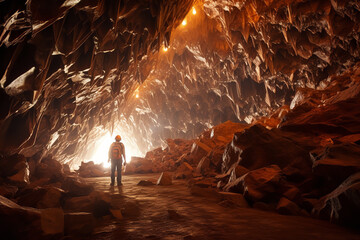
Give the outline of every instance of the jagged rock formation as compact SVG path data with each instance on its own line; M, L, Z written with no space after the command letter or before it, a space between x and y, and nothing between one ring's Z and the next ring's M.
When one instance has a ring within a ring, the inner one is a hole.
M186 18L188 25L177 27L168 52L162 53L159 65L139 90L141 99L129 107L129 118L134 119L132 130L139 135L144 136L144 145L154 144L158 145L166 138L186 138L198 136L204 129L229 120L236 122L245 121L249 123L254 119L268 114L284 104L289 105L298 87L323 88L329 84L331 76L342 72L359 60L359 3L354 1L214 1L208 0L196 6L198 14L194 15L190 12Z
M78 165L82 153L92 154L94 140L106 130L119 127L137 140L139 148L144 152L163 143L166 138L192 138L201 133L204 129L228 120L235 122L244 121L250 122L256 117L268 114L274 109L289 103L298 87L322 88L329 84L331 75L340 73L359 60L359 3L355 1L302 0L280 1L197 1L195 6L193 1L105 1L31 1L1 1L0 6L1 17L0 22L1 82L0 151L7 155L20 152L28 157L33 156L39 158L53 153L60 161ZM170 47L167 52L162 52L162 46ZM193 15L191 9L192 5L198 14ZM184 18L187 22L186 26L180 25Z
M218 125L207 131L194 140L192 149L184 152L180 157L173 159L165 156L179 155L179 147L170 147L161 151L156 149L156 154L148 154L143 161L152 161L155 165L162 161L163 167L158 168L158 172L166 170L175 170L175 177L190 179L189 183L194 194L202 193L218 197L217 193L207 188L217 188L221 190L242 194L249 204L254 207L269 210L275 210L282 214L303 215L313 215L342 224L354 227L360 226L358 214L360 210L358 201L359 195L360 150L359 143L360 137L359 133L360 65L358 65L339 76L332 77L330 86L322 90L313 90L308 88L300 89L296 97L291 104L292 108L285 114L278 112L267 119L263 118L251 124L244 124L228 122ZM207 189L201 191L198 187ZM281 110L287 109L282 106Z
M359 157L360 125L359 121L360 65L360 2L355 0L293 0L281 1L259 0L228 1L200 0L168 1L164 0L142 1L120 0L24 0L16 1L0 1L0 159L0 212L12 218L5 225L20 221L22 216L26 216L24 227L33 220L37 235L90 234L95 218L113 214L116 218L122 219L122 212L111 208L108 199L70 172L70 166L78 166L86 154L91 155L97 138L107 130L122 130L132 137L143 152L164 145L168 146L148 152L145 158L136 158L127 168L128 173L164 172L159 184L170 184L171 178L167 171L174 171L174 178L188 178L193 195L214 197L225 206L239 205L277 211L283 214L307 215L311 214L350 226L359 227ZM84 162L78 173L84 176L99 176L103 174L99 165ZM232 194L218 194L217 189L231 192L240 199L238 203L231 202ZM11 231L13 237L24 236L32 230L24 228L24 232ZM76 226L71 223L82 221L85 226ZM170 216L176 218L176 212L169 212Z
M98 127L113 128L117 118L121 115L122 105L126 103L133 87L144 81L148 74L155 54L162 45L168 45L172 30L180 23L193 4L193 0L181 1L109 1L105 0L93 1L33 1L4 1L0 3L1 15L0 24L1 82L0 151L9 154L20 151L25 155L30 156L55 153L60 161L68 161L87 147L87 139L94 139L98 133Z

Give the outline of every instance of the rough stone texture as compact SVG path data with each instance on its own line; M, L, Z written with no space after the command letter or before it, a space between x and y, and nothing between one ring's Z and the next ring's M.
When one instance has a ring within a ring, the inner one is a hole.
M299 215L301 210L296 204L288 199L283 197L284 198L281 198L276 208L277 212L284 215Z
M45 208L57 208L61 206L62 198L63 197L65 192L61 189L54 187L49 187L42 187L30 188L23 190L17 199L17 203L21 205L22 206L26 206L38 208L42 209Z
M162 172L157 182L157 185L163 186L172 185L172 175L170 173L164 172Z
M0 233L4 239L46 239L46 237L61 237L64 231L64 214L62 209L58 208L49 208L40 210L35 208L25 207L20 206L8 199L0 196Z
M51 234L52 235L59 234L63 234L64 230L64 213L62 209L60 208L46 208L48 209L43 209L41 212L41 224L44 234L47 235Z
M220 195L223 201L229 201L231 202L238 207L240 207L244 208L249 207L249 206L247 202L243 196L242 194L233 193L227 192L219 192Z
M282 181L283 179L281 169L276 165L270 165L272 166L262 168L255 170L251 171L233 182L229 183L224 189L227 191L242 193L247 200L253 203L259 201L271 201L277 198L280 193L281 189Z
M0 188L0 195L5 197L8 198L13 198L17 192L18 191L18 187L10 185L1 185Z
M102 164L95 164L93 163L95 162L91 161L86 163L85 162L81 162L81 164L78 170L77 171L81 177L95 177L110 176L110 172L104 168Z
M187 162L183 162L176 170L174 177L174 178L179 179L188 178L192 177L193 167L189 164Z
M84 196L90 194L93 190L93 186L90 185L83 182L81 179L74 177L68 176L70 177L66 177L62 183L62 189L63 189L68 192L69 195L72 196Z
M207 186L198 191L214 191L214 185L227 190L242 192L250 202L264 201L271 208L292 205L282 197L288 198L300 207L307 208L306 202L335 194L328 204L334 214L329 217L347 225L360 207L352 203L357 197L357 183L351 184L346 179L358 172L360 95L359 1L290 0L286 1L223 1L205 0L196 2L197 16L190 13L194 0L176 1L112 1L99 0L89 1L7 1L0 2L0 183L32 188L47 185L64 189L69 197L87 197L94 189L75 177L65 176L63 167L65 162L72 168L94 152L96 139L107 131L116 132L120 130L130 136L142 152L161 146L128 166L129 173L174 171L185 163L198 170L193 173L195 187ZM335 208L345 199L349 199L351 210ZM94 210L94 215L100 216L106 212L106 200L98 212ZM84 176L96 175L100 172L82 169ZM21 197L25 190L21 188L14 197ZM191 23L184 27L181 23L184 19ZM220 173L223 177L215 179Z
M360 212L360 173L358 172L348 178L337 188L332 192L320 199L319 203L315 206L314 210L315 214L316 214L323 218L330 219L331 221L350 226L357 228L360 227L360 220L359 216Z

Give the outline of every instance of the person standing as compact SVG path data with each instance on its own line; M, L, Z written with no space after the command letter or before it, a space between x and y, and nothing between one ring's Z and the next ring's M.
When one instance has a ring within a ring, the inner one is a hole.
M125 149L124 145L121 141L121 137L122 136L118 135L115 138L115 142L112 143L109 149L108 156L108 163L111 159L111 186L114 186L115 178L115 170L117 170L117 184L118 186L122 185L121 179L121 175L122 163L124 159L124 167L126 164Z

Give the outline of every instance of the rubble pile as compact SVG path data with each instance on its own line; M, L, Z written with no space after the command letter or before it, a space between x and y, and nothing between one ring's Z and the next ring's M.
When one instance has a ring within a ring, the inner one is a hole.
M219 201L219 194L216 190L241 194L249 205L256 208L275 211L281 214L312 216L328 219L336 223L354 227L358 227L360 223L359 215L360 207L359 202L360 142L360 63L340 76L333 76L330 85L322 90L300 89L290 106L284 106L267 118L261 118L251 124L233 123L229 121L214 127L206 131L193 141L193 147L177 159L167 160L175 165L174 178L187 178L192 194L209 198L213 197ZM155 151L158 159L167 159L164 157L172 154L171 148L162 151L158 149L147 154L152 157ZM221 203L229 206L229 200ZM176 148L173 153L178 154Z

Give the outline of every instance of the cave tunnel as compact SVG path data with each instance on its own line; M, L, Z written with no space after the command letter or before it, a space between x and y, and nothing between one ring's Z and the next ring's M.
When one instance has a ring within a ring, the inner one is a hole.
M360 1L354 0L129 0L0 0L0 239L263 239L360 239Z

